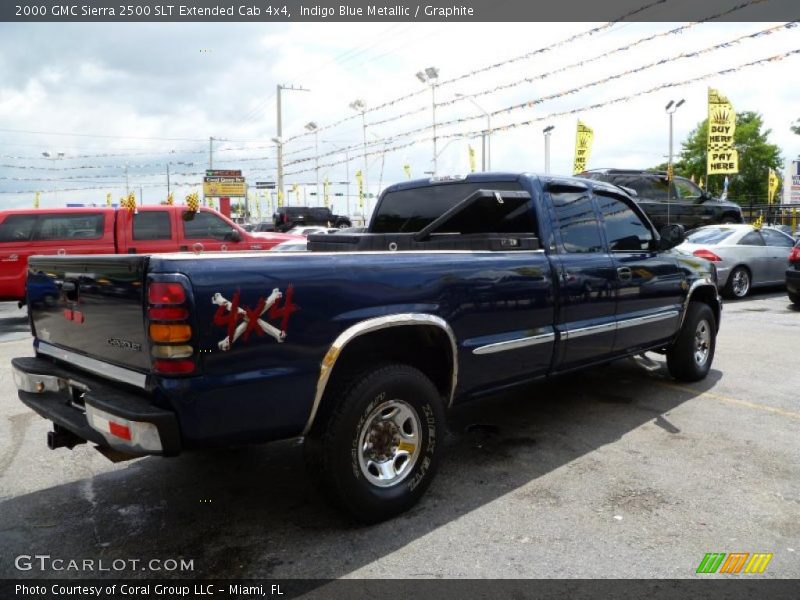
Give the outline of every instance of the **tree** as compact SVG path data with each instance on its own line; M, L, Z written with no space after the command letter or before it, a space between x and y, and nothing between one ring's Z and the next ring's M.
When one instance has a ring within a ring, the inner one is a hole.
M744 111L737 115L734 143L739 155L739 173L729 175L728 198L744 205L751 203L766 203L768 174L769 169L780 171L783 166L779 146L769 143L770 128L762 131L763 120L760 114L750 111ZM699 123L682 144L680 159L675 166L675 172L686 177L694 176L696 181L706 180L708 119ZM705 187L712 193L718 195L722 192L725 175L711 175Z
M800 135L800 119L797 119L790 127L793 132L798 135Z

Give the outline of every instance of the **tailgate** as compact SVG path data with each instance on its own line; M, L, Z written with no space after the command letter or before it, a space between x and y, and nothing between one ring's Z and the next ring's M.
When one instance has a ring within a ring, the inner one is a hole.
M47 256L32 257L29 261L28 284L28 304L35 334L39 340L113 364L141 371L149 371L150 364L144 320L143 289L148 257L139 255L104 255L79 257Z

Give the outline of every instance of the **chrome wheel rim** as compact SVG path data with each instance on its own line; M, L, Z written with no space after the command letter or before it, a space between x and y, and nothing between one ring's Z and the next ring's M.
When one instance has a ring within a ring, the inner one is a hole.
M694 358L697 365L702 367L707 363L711 347L711 337L710 324L704 319L699 321L695 332L694 347Z
M420 445L421 423L416 411L405 401L397 399L382 403L370 412L361 429L358 440L358 456L361 473L373 485L384 488L396 485L405 479L412 470L420 454Z
M732 287L734 294L738 297L742 297L746 295L749 290L750 283L749 280L749 276L747 272L739 268L733 275L733 280Z

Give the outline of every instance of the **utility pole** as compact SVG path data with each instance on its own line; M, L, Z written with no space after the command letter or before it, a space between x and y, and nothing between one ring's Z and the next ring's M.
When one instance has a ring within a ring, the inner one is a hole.
M670 204L672 199L673 183L673 115L682 104L686 101L682 99L676 103L672 100L666 105L665 109L669 116L669 148L667 174L668 183L667 202L667 224L670 224Z
M167 185L168 195L170 194L170 163L168 162L166 166Z
M433 171L434 177L437 173L437 156L438 158L437 145L436 116L436 104L435 93L436 85L439 75L439 70L435 67L429 67L422 71L415 73L419 81L425 84L429 84L431 88L432 110L433 153Z
M129 184L128 169L128 165L126 162L125 166L125 170L126 190L126 197L130 192Z
M276 127L277 137L272 139L277 145L277 191L279 198L284 199L283 152L282 119L282 90L299 91L311 91L300 86L277 84L276 89L277 100L276 105Z
M481 133L482 145L482 171L485 172L491 169L491 114L486 110L472 98L461 93L456 93L455 96L461 98L465 98L471 102L477 109L481 111L486 118L486 129Z
M213 137L209 137L209 169L213 169L213 143L214 139Z
M314 133L315 139L315 164L316 186L317 202L319 206L320 191L319 168L319 151L318 126L315 121L311 121L304 126L307 130Z

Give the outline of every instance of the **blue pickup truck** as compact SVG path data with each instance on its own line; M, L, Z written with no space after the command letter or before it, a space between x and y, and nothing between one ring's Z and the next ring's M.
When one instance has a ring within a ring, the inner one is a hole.
M684 238L680 225L667 226L658 234L640 208L621 189L605 182L517 173L489 173L454 179L409 181L392 186L382 193L367 233L309 237L309 253L229 253L35 257L30 260L28 279L59 289L58 303L28 303L36 356L12 359L20 400L55 425L47 440L52 449L90 441L112 460L148 454L171 456L190 449L247 444L302 436L309 469L331 499L362 522L377 521L404 511L423 495L440 461L447 409L457 403L574 370L652 351L665 354L670 374L681 381L705 378L713 359L721 309L713 264L673 249Z

